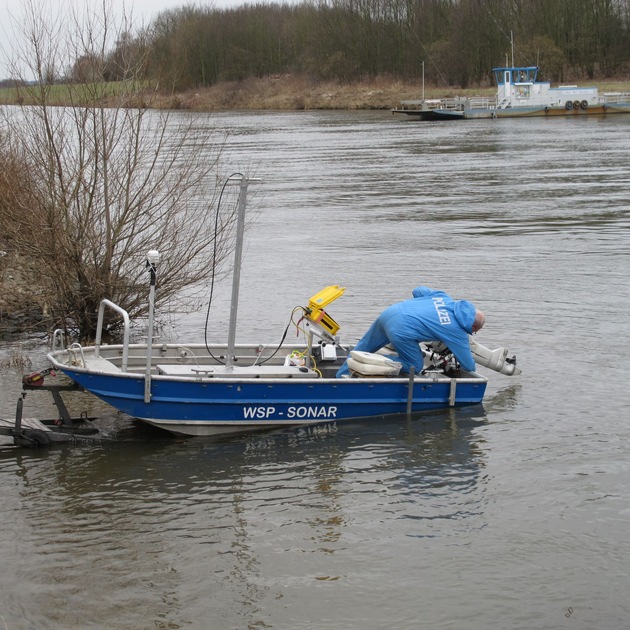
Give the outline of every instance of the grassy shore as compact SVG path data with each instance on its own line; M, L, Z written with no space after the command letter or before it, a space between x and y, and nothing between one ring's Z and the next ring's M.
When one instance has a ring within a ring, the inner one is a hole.
M241 81L219 83L210 87L197 89L166 96L148 97L137 104L163 109L185 109L195 111L282 110L304 110L327 109L352 110L388 110L399 105L401 101L424 98L436 98L460 96L494 96L497 88L489 85L463 89L459 88L422 85L420 81L416 83L384 79L356 83L322 82L310 80L306 77L293 75L276 75L259 79L252 78ZM86 104L85 100L76 95L81 91L79 87L55 86L50 93L50 103L59 105ZM630 80L599 82L578 82L583 86L597 86L601 93L608 91L630 92ZM28 103L28 91L5 88L0 90L0 104ZM109 96L104 91L99 98L100 103L115 102L115 84L108 84ZM96 90L90 89L87 93L94 94Z
M439 98L462 96L480 96L493 97L496 93L496 87L488 85L465 89L452 87L422 86L421 82L415 83L384 79L356 83L322 82L312 81L305 77L290 75L279 75L258 79L251 78L243 81L222 83L209 87L190 91L159 99L157 106L161 108L186 109L197 111L280 110L311 110L326 109L349 110L388 110L396 107L404 100ZM630 79L628 81L589 83L598 87L601 93L608 91L630 92Z

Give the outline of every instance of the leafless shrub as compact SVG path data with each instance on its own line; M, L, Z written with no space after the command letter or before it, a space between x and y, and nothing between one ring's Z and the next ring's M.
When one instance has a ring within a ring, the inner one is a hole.
M91 82L61 86L51 84L76 60L91 59L90 69L98 67L95 59L106 59L108 48L122 39L132 26L126 15L116 23L108 0L93 12L88 8L80 15L69 9L58 12L56 17L31 0L25 0L23 18L16 24L23 47L17 51L12 70L17 80L35 75L35 82L23 90L29 106L4 108L0 127L4 152L12 162L12 172L0 180L0 200L3 210L0 224L20 254L37 261L42 280L50 290L49 309L60 323L72 322L86 338L95 333L97 307L104 296L123 306L133 318L145 314L147 307L144 262L148 249L158 249L162 254L157 301L171 301L186 287L197 285L214 273L229 252L236 204L229 200L214 212L223 138L193 115L180 115L151 109L153 94L142 78L143 58L136 54L116 60L120 81L109 84L90 71ZM66 89L65 100L74 106L55 108L55 89Z
M24 354L19 348L12 348L8 357L5 357L0 360L0 369L5 370L11 369L20 373L24 372L32 367L32 362L29 357Z

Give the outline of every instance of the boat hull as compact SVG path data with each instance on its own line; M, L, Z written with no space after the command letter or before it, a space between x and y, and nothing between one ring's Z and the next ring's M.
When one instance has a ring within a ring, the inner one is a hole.
M118 410L142 421L177 434L195 436L216 435L330 422L482 403L488 379L477 374L464 378L419 378L411 381L407 378L387 378L257 379L203 378L196 380L155 376L151 380L150 402L145 402L145 378L139 375L94 373L57 366L71 379Z
M434 110L431 109L427 110L423 110L395 109L391 111L394 114L403 114L412 118L416 120L429 121L435 120L436 118L434 115Z
M496 108L489 108L469 109L460 111L442 110L435 110L432 117L436 120L488 119L507 118L548 117L554 117L559 116L568 117L613 114L622 113L630 113L630 103L625 104L592 106L585 109L578 108L569 110L564 107L519 107L502 109Z

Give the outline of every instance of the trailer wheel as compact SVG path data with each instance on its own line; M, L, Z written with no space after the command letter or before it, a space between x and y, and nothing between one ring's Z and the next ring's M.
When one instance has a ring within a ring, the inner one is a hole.
M573 108L573 102L571 101L566 101L565 106L566 109L568 110L572 110Z
M580 104L581 108L585 110L588 108L588 101L586 100L582 100Z

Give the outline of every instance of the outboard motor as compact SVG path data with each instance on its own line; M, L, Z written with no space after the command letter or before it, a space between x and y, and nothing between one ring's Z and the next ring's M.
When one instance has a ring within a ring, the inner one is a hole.
M508 376L519 375L522 371L516 367L516 357L508 357L508 348L500 348L491 350L478 343L472 336L469 336L470 348L476 363L482 366L493 370ZM429 353L428 358L431 362L437 366L443 367L452 357L450 350L442 341L432 341L425 344Z
M470 348L475 360L478 364L508 376L521 374L522 371L516 367L516 356L508 358L508 348L500 348L493 350L488 349L480 344L471 336L469 336Z

